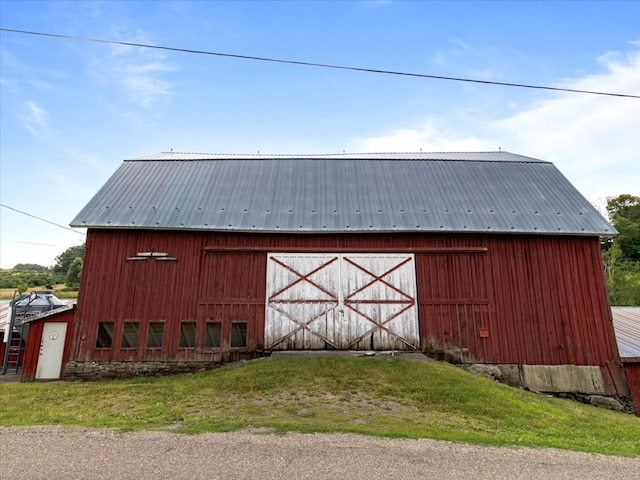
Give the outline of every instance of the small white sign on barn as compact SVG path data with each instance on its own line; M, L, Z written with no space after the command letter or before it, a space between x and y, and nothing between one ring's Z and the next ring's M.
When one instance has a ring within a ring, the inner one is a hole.
M267 292L265 330L265 348L278 350L299 349L403 350L419 349L419 332L416 303L416 289L414 255L410 254L368 254L270 253L268 257L267 276Z

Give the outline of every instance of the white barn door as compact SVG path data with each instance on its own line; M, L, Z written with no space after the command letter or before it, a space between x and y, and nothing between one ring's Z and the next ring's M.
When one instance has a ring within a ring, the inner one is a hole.
M412 254L284 254L273 253L268 255L266 316L265 323L265 348L278 350L295 349L410 350L419 348L419 332L417 314L414 258Z
M66 338L67 324L60 322L44 322L40 348L35 377L37 379L59 379L61 371L64 348Z

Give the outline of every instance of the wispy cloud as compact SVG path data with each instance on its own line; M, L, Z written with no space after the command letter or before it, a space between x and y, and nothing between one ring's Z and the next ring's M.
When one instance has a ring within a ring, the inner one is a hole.
M510 117L495 121L492 126L495 133L505 139L511 149L526 152L532 156L539 156L554 161L586 192L592 192L596 195L606 195L608 190L622 188L640 190L640 152L638 136L640 129L640 100L636 99L570 94L562 94L550 99L539 102ZM640 49L628 54L608 53L598 59L604 71L577 79L564 81L563 86L576 89L607 91L640 95Z
M120 82L129 90L139 97L142 104L146 106L152 103L160 97L171 95L171 83L158 77L163 73L172 71L175 69L157 61L153 61L145 64L129 64L121 65L117 73L121 74Z
M448 129L442 125L435 119L431 118L426 120L423 124L410 128L401 128L395 129L386 134L360 139L355 141L354 151L367 152L398 152L437 151L475 151L488 149L488 143L469 133Z
M458 38L449 39L449 44L447 48L437 50L430 56L430 61L433 66L440 67L449 67L451 64L459 62L461 57L470 53L472 49L468 43Z
M429 117L420 124L396 129L384 134L359 139L355 142L357 151L458 151L497 150L499 146L506 150L551 161L588 197L595 198L622 193L640 194L640 150L639 146L640 118L640 99L622 98L567 93L563 94L550 94L550 98L528 105L508 117L488 119L480 115L477 120L461 111L451 114L459 116L455 122L448 116ZM640 94L640 48L630 53L610 52L600 57L601 72L562 81L561 86L566 88Z
M29 100L25 102L25 111L22 120L23 125L30 133L39 138L42 138L48 135L50 130L49 123L49 114L42 108L33 101Z
M110 87L115 85L124 89L129 100L146 107L171 96L173 92L173 86L165 75L178 69L167 61L167 55L159 51L138 47L118 45L110 45L105 55L93 59L91 63L91 72L93 76L99 79L103 86ZM147 44L152 44L148 34L141 30L130 32L122 29L115 34L109 36L109 38L121 39L128 42Z

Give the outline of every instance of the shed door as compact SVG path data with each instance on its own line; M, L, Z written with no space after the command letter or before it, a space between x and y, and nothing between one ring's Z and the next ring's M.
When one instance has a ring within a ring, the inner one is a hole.
M44 322L40 349L35 377L37 379L59 379L61 371L67 327L67 323L57 322Z
M411 350L419 348L419 333L415 295L415 268L413 254L280 254L268 254L266 315L265 324L265 348L278 350L293 349Z

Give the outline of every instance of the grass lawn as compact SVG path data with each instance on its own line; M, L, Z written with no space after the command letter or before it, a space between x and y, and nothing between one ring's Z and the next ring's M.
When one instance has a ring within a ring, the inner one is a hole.
M296 432L349 432L376 436L438 439L483 444L551 447L619 455L640 455L640 418L573 402L531 393L494 382L444 363L402 359L348 358L274 359L267 358L227 366L200 374L86 383L44 383L0 384L0 425L58 424L116 428L122 430L165 429L185 433L228 431L249 428L271 433Z

